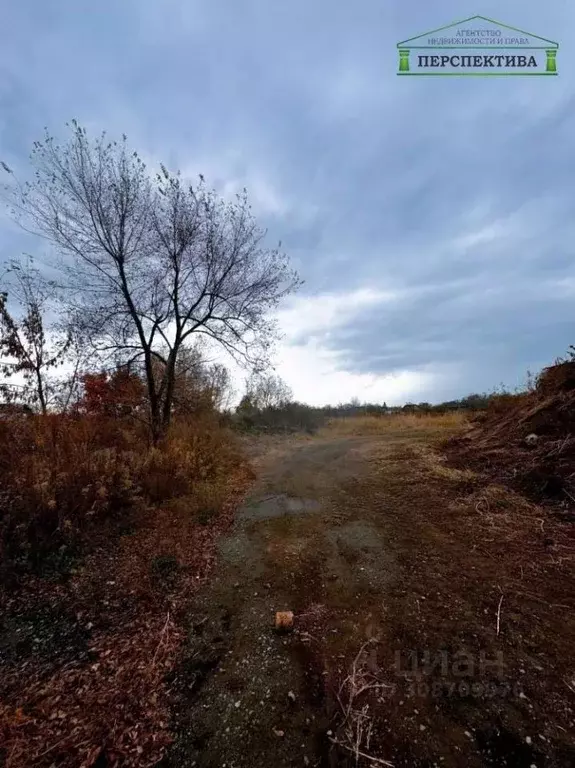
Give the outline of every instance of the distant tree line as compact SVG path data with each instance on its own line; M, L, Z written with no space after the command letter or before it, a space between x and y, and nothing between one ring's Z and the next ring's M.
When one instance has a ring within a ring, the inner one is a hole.
M357 397L346 403L317 407L294 401L288 386L278 376L268 376L254 375L248 380L245 393L234 412L229 411L228 416L232 424L241 430L277 432L304 431L313 432L329 419L363 416L379 416L383 417L399 414L432 415L460 411L474 412L487 409L491 399L500 395L500 391L481 394L474 393L458 399L434 404L427 402L414 403L410 402L399 406L389 406L385 403L361 403Z

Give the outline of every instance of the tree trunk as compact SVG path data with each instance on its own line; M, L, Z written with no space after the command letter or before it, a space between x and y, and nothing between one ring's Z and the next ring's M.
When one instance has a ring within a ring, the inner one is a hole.
M156 388L151 357L149 350L145 350L144 356L146 380L148 395L150 422L150 430L153 445L157 445L162 436L162 424L161 403Z
M46 415L47 411L47 406L43 383L40 369L38 367L36 370L37 384L37 392L41 410L42 415Z
M175 377L176 345L174 345L174 348L170 354L168 360L165 373L165 392L162 411L162 425L163 433L166 433L170 425L175 386Z
M151 408L151 436L153 445L156 446L160 441L164 435L164 431L160 412L158 407L156 408L154 413Z

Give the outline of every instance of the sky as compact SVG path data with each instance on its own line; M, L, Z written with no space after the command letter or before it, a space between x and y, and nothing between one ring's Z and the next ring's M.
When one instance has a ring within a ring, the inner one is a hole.
M245 186L272 248L279 239L305 283L300 291L282 305L278 317L283 336L275 357L276 369L300 400L318 404L358 399L373 402L440 401L505 385L513 388L575 344L575 216L575 88L575 6L566 0L543 3L510 0L482 3L412 0L291 0L286 4L261 0L101 0L97 3L71 0L0 2L4 29L0 49L0 158L24 178L29 171L28 156L33 140L41 138L46 125L54 135L65 135L65 122L75 118L93 132L125 133L143 157L194 178L199 172L225 197ZM466 78L397 77L397 42L477 13L559 42L558 77ZM0 220L0 262L25 250L42 258L46 245L21 233L3 214Z

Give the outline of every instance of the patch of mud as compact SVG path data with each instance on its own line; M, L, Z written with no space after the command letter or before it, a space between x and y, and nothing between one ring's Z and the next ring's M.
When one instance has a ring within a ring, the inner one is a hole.
M358 587L380 589L389 583L394 574L394 560L393 556L386 546L381 534L373 524L362 520L349 522L334 529L327 531L327 537L336 547L339 555L346 563L351 570L354 579ZM332 561L332 569L336 574L340 569Z
M242 529L235 529L233 535L226 538L221 541L218 548L221 557L224 563L241 572L242 572L247 562L251 563L251 571L250 578L262 576L263 570L261 562L254 557L255 551L253 539Z
M178 688L178 739L163 765L184 768L188 766L226 766L230 768L250 768L261 765L316 765L317 742L324 736L328 723L324 718L320 699L315 710L310 712L308 671L293 664L292 646L298 641L295 635L283 636L274 632L274 610L278 604L272 588L253 591L254 584L245 580L230 590L227 578L212 585L198 605L188 644L188 659L179 671ZM202 610L207 614L200 619Z
M279 494L270 496L252 502L241 510L238 516L238 521L247 521L256 520L261 521L283 516L310 513L319 511L321 507L320 503L316 500L289 496L286 494Z
M507 766L515 768L529 768L534 765L544 765L545 756L539 752L536 745L532 745L503 727L491 725L478 731L476 735L476 739L485 765L494 767Z

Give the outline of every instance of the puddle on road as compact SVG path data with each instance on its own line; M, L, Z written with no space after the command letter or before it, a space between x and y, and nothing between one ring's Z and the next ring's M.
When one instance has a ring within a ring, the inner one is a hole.
M295 497L291 497L284 494L269 496L251 503L242 509L238 516L238 520L243 521L262 521L284 516L295 515L317 512L321 509L321 505L317 500Z
M354 520L343 525L334 530L328 531L328 537L335 542L359 553L378 552L384 549L384 543L378 530L373 524L363 520Z

